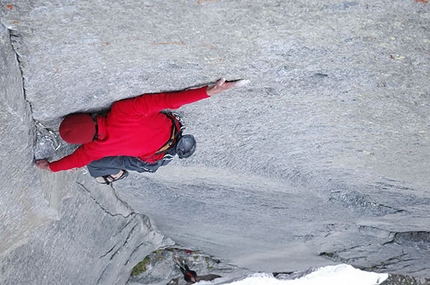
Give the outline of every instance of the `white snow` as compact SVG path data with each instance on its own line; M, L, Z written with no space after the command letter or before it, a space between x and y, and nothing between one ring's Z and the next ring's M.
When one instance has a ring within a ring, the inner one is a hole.
M231 285L287 285L346 285L344 284L353 285L376 285L381 283L388 278L388 274L382 274L363 271L342 263L341 265L329 266L323 267L301 278L293 280L281 280L277 279L270 274L264 273L260 273L254 274L243 280L237 281L230 283L224 283ZM209 282L200 282L197 284L214 284Z

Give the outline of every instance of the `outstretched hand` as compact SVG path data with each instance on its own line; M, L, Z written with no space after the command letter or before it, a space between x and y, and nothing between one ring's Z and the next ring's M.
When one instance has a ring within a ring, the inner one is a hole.
M207 87L207 92L208 96L210 96L218 94L224 91L232 88L245 86L245 85L249 83L249 80L242 80L244 79L233 81L226 81L225 78L220 78L215 84L215 85Z
M40 160L36 160L35 163L37 167L44 170L49 170L50 172L49 163L46 159L42 159Z

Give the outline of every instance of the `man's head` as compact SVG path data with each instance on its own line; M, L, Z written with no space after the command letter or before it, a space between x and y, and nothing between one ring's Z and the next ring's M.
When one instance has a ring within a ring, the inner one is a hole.
M68 143L73 144L81 144L93 141L96 133L96 126L94 121L90 115L81 113L79 114L74 114L66 116L60 125L59 130L60 135L62 139Z
M181 137L176 145L176 152L179 158L187 158L189 157L195 152L196 148L196 142L195 137L189 134L186 134Z

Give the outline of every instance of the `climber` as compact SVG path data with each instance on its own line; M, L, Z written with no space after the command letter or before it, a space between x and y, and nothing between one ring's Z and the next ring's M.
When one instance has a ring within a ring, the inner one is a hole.
M184 261L182 265L178 260L177 264L179 267L181 271L184 276L184 280L191 283L195 283L196 281L197 273L194 271L189 269L188 265L187 265Z
M179 117L167 109L176 109L180 107L209 97L235 87L240 87L246 84L248 80L226 81L222 77L214 85L182 91L152 94L145 94L137 97L121 100L113 104L111 110L105 115L74 114L66 116L60 125L59 130L60 135L65 142L80 145L73 153L57 161L50 162L45 159L36 160L37 167L54 172L87 166L91 176L95 177L99 183L108 184L127 177L129 170L140 172L156 172L160 166L168 164L176 154L180 158L187 158L194 153L196 146L195 138L190 134L182 135L184 127Z
M212 274L197 276L197 273L189 268L189 267L183 259L179 259L178 257L174 257L174 261L175 263L179 268L184 276L184 280L188 283L195 283L201 281L211 281L213 280L221 277L220 275Z

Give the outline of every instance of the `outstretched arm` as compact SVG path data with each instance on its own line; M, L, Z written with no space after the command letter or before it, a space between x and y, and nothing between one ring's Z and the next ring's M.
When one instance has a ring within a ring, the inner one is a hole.
M248 80L227 81L223 78L220 78L213 86L209 86L193 89L188 89L184 91L160 93L154 94L146 94L133 98L122 100L115 103L112 108L112 112L118 112L131 115L136 114L143 115L158 112L165 109L177 109L182 106L188 104L207 98L210 96L215 95L232 88L243 86L248 83Z
M80 146L71 154L66 156L59 160L50 162L46 159L36 160L35 163L38 168L45 170L49 170L53 172L57 172L59 171L66 170L83 167L92 161L99 159L103 157L97 150L97 147L92 144L93 143L89 143Z

